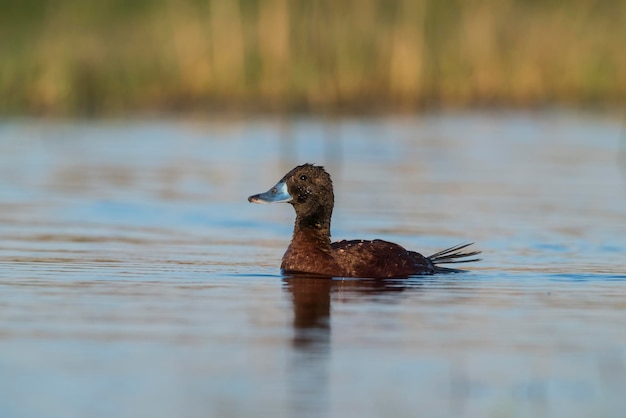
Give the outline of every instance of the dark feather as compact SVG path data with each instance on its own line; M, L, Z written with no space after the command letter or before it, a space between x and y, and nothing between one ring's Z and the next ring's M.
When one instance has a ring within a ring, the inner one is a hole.
M433 265L437 273L463 272L465 270L443 267L439 264L449 264L466 263L480 261L480 258L468 258L482 253L479 251L462 252L462 250L474 243L467 243L463 244L460 244L438 252L427 257L427 258Z

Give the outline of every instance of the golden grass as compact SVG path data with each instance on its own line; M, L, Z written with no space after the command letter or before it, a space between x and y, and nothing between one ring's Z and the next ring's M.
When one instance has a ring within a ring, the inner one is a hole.
M104 2L23 0L0 16L0 113L91 114L139 110L236 109L337 111L378 109L409 110L431 106L463 106L476 104L533 105L544 103L624 103L626 96L626 24L626 3L620 1L558 0L535 1L513 0L476 0L439 2L432 0L138 0L134 2L111 0Z

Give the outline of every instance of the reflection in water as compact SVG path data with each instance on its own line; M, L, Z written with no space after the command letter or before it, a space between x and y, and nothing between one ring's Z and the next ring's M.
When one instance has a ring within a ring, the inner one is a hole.
M301 274L288 276L284 279L285 289L292 294L294 314L294 335L293 344L296 349L312 351L328 351L330 340L331 292L350 290L351 294L364 295L379 295L391 292L402 292L409 286L414 288L419 286L420 281L401 279L358 279L336 280L319 276ZM371 298L367 298L369 303Z
M286 289L291 292L293 298L294 320L294 338L293 343L295 348L304 350L327 351L330 340L330 310L331 306L330 295L334 281L330 278L326 278L303 276L305 277L290 277L285 279Z
M326 415L329 408L329 389L330 385L329 372L329 361L331 350L331 296L333 292L349 290L353 293L363 296L383 294L389 292L401 292L405 289L400 280L373 279L337 280L325 277L305 275L295 275L284 278L284 289L292 294L294 318L293 323L293 356L290 367L290 396L294 416L306 416L317 417Z
M317 417L327 415L329 400L329 358L331 334L330 329L331 297L332 279L326 278L304 276L285 278L285 287L292 294L294 315L293 323L294 331L292 357L289 369L289 377L291 381L289 398L292 404L292 416Z

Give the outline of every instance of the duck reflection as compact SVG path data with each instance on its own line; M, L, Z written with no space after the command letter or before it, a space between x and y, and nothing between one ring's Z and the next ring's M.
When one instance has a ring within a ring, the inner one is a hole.
M417 289L420 285L412 281L381 279L372 280L362 279L338 280L328 277L308 275L294 275L283 278L283 289L291 294L294 315L291 364L289 366L290 382L290 397L294 415L301 417L316 417L328 415L329 401L329 360L331 351L331 306L333 300L345 302L364 300L371 302L373 298L382 302L392 302L397 299L392 295L402 293L407 289Z
M294 314L293 324L294 330L293 347L303 349L310 347L326 348L330 340L331 291L333 286L333 278L325 278L304 276L284 278L285 289L291 293L292 297Z
M292 297L294 316L293 323L294 331L293 346L300 349L313 348L322 348L330 342L331 295L335 294L340 296L338 300L343 301L364 299L368 301L379 299L391 303L394 300L384 296L388 294L404 292L407 288L416 289L421 284L403 279L349 279L337 280L330 277L304 274L286 276L283 280L284 288Z

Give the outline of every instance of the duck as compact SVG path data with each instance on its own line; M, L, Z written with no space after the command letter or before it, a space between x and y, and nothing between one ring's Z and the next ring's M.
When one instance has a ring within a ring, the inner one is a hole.
M454 246L427 256L406 249L398 244L379 239L369 240L344 240L331 242L331 219L334 206L334 197L333 186L330 174L321 166L308 163L294 167L268 191L247 197L249 202L262 204L269 203L290 203L295 210L296 218L291 242L283 256L280 268L283 274L305 274L329 277L354 278L406 278L416 275L430 275L440 273L457 273L463 270L441 266L442 264L475 262L481 259L471 257L478 255L481 251L464 251L471 243L466 243Z

